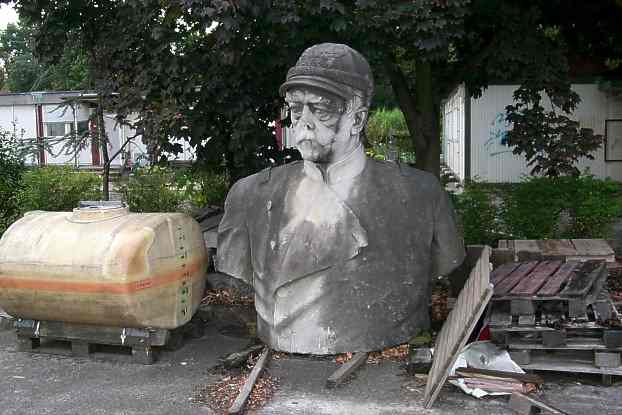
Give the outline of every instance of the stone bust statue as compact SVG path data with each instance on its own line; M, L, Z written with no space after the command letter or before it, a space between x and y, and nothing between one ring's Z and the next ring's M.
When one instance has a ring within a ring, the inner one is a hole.
M453 213L447 196L433 175L396 163L373 160L366 157L360 137L366 125L374 85L370 65L360 53L345 45L325 43L313 46L303 52L295 66L290 69L280 90L290 110L294 142L304 160L268 169L240 180L230 190L225 205L225 214L219 226L217 266L220 271L245 281L254 287L258 336L273 349L296 353L323 354L377 350L407 341L417 330L429 328L430 283L434 276L447 274L460 264L464 257L464 248L456 229Z

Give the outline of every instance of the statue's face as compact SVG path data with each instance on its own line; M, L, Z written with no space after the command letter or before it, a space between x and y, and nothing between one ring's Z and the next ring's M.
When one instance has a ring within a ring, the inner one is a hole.
M355 112L347 109L346 102L342 99L326 92L313 88L301 88L287 91L285 99L290 109L294 142L295 147L300 151L303 159L318 163L329 163L339 161L359 145L359 130L353 127L356 122Z

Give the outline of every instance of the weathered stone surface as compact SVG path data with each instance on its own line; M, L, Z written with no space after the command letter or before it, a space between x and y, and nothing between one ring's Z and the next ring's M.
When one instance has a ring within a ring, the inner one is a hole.
M344 45L322 44L307 49L288 75L281 89L290 110L292 139L305 161L269 169L241 180L230 190L225 206L225 214L219 226L217 270L245 281L255 289L255 304L258 316L257 329L260 338L274 349L296 353L327 354L375 350L405 342L418 330L429 328L428 308L431 278L448 274L464 259L464 247L457 233L452 209L447 196L436 179L430 174L393 163L367 159L360 138L365 126L374 84L371 71L363 55Z

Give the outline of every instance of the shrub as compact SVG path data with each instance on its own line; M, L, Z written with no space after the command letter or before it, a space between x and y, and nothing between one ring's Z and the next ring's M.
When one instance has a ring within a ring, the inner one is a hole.
M408 163L414 163L415 159L414 149L403 113L398 109L392 109L390 110L382 108L375 111L371 114L368 123L366 133L368 146L367 151L370 156L380 159L394 159L399 158L400 161Z
M133 212L165 212L184 211L189 213L194 208L200 208L209 204L223 204L228 189L226 177L218 174L189 170L174 170L169 167L157 166L135 169L128 182L120 187L123 197Z
M19 156L14 137L10 136L7 132L0 130L0 237L11 223L15 221L19 216L20 212L18 200L18 193L21 186L21 176L25 168L23 162Z
M498 227L497 208L493 201L494 195L490 191L490 187L474 181L470 181L465 184L464 191L460 194L452 196L455 211L457 215L458 223L464 238L465 244L485 244L494 246L498 237Z
M101 179L96 173L77 171L68 166L47 166L26 171L22 177L22 187L18 195L21 213L33 210L60 211L69 211L78 206L78 202L82 200L97 200L101 198Z
M181 192L178 191L175 181L175 174L171 169L158 166L151 166L135 169L133 172L127 184L123 185L120 190L124 200L128 203L131 212L175 212L182 199Z
M531 177L518 184L489 184L474 182L466 182L463 194L453 196L456 213L467 244L486 244L496 247L497 239L540 239L605 238L609 237L609 229L613 222L622 215L622 184L608 179L602 180L589 176L548 178L542 177Z
M183 172L177 176L177 185L184 189L184 199L197 207L203 207L209 205L223 205L226 197L228 189L228 181L226 175L200 171L190 171Z
M501 216L509 231L516 239L577 238L604 238L608 236L608 228L616 218L622 216L622 185L609 179L602 180L589 176L549 178L535 177L527 179L515 187L507 194Z

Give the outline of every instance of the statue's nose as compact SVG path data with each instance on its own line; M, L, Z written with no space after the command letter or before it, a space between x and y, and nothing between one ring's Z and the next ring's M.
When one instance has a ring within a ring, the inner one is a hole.
M314 121L313 123L312 117L312 113L308 106L306 104L303 108L303 110L300 121L302 122L304 127L309 130L314 130L315 128Z

